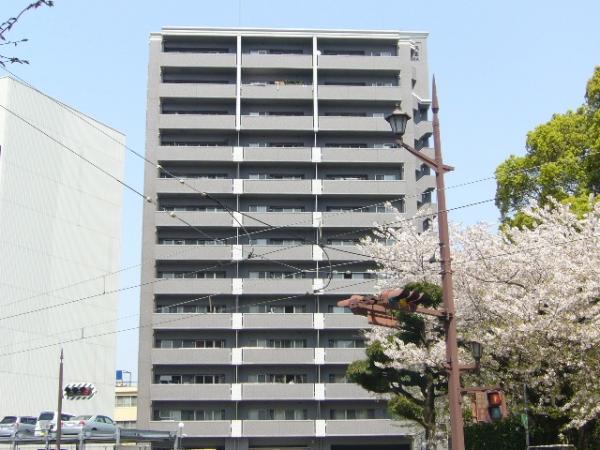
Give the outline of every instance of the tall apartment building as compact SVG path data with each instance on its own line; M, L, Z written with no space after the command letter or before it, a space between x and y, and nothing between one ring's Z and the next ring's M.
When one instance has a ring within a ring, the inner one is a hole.
M110 415L114 409L114 376L116 357L116 336L118 295L110 292L119 287L118 275L106 275L120 267L122 186L74 154L74 151L120 179L124 169L124 135L16 80L6 77L0 81L0 415L38 415L42 410L56 410L60 346L65 349L64 383L91 382L97 387L97 396L87 401L63 400L63 410L76 414L92 412Z
M144 213L143 256L141 315L140 329L138 427L176 431L181 422L187 448L252 449L410 449L418 430L410 422L389 420L385 401L346 381L346 365L364 357L362 330L367 327L366 320L337 307L335 302L352 294L374 292L377 281L369 270L376 266L355 245L377 223L393 222L397 217L384 202L389 201L410 219L431 197L433 178L413 157L398 148L385 118L400 100L413 117L404 139L428 153L430 133L426 33L383 31L167 28L151 35L147 119L147 157L159 164L146 170L146 193L157 199L157 208L149 204Z

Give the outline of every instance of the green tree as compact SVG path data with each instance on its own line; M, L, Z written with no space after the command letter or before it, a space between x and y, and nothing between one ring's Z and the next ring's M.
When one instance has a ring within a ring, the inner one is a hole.
M398 329L388 335L388 341L392 346L405 354L410 351L415 357L399 358L377 340L367 347L367 359L354 362L349 366L347 374L350 381L357 383L372 392L389 394L391 397L388 406L392 416L415 421L424 427L429 448L434 448L438 423L439 398L447 395L447 376L444 368L425 360L419 361L418 355L429 354L433 360L436 354L440 353L440 344L444 338L444 326L440 321L409 312L397 311ZM431 283L422 282L406 284L405 289L428 293L428 299L422 306L436 308L442 303L442 292L440 287Z
M552 197L564 203L568 203L579 213L585 212L589 209L588 198L590 194L598 194L600 190L600 66L595 68L594 74L587 84L584 104L575 111L569 111L563 114L555 114L548 122L537 127L527 135L525 156L512 155L496 169L497 186L496 197L496 204L500 210L503 221L515 225L522 225L528 223L528 218L518 211L534 200L543 205Z

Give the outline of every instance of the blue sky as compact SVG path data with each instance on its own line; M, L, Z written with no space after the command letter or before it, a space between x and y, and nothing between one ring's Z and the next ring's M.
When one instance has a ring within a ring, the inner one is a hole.
M457 170L446 179L449 186L492 175L495 167L509 155L523 153L526 133L538 124L548 120L553 113L575 108L582 103L586 81L600 62L600 2L575 0L567 2L554 0L438 1L421 2L400 0L218 0L56 0L55 6L27 13L11 33L12 38L27 37L30 41L15 49L7 49L31 61L30 65L9 67L18 75L45 92L125 133L130 147L143 152L144 144L148 35L166 25L191 26L391 29L429 31L429 61L431 73L436 73L441 106L441 129L445 159ZM125 192L122 267L140 263L141 202L138 196ZM492 180L448 191L449 208L494 197L495 185ZM137 369L137 331L119 333L118 367L135 373ZM492 203L451 212L451 220L467 223L480 221L495 222L499 215ZM129 154L126 158L126 182L143 190L143 162ZM120 300L120 317L132 316L138 313L139 291L124 292ZM24 0L1 0L0 20L17 12L30 1ZM139 270L131 270L122 276L122 286L139 284ZM119 329L137 326L137 316L120 319Z

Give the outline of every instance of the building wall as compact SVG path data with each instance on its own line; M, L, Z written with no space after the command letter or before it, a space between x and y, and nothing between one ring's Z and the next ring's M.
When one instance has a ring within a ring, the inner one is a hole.
M425 33L350 31L174 28L151 34L148 82L147 157L175 175L172 179L149 164L145 176L145 190L159 205L147 204L144 211L143 258L157 262L142 267L141 322L154 324L140 329L138 427L175 431L180 420L190 446L240 448L269 445L324 449L343 444L395 444L399 448L411 443L417 430L412 422L392 422L386 414L385 398L375 397L358 386L341 382L348 364L365 356L359 342L367 320L334 310L336 301L354 293L374 293L378 283L367 274L376 265L366 257L342 251L361 252L354 245L339 247L340 234L351 240L362 238L373 224L412 218L432 199L422 197L433 185L433 177L416 175L420 166L411 155L394 147L394 138L384 117L400 102L413 117L404 139L427 153L431 124L427 119L429 100ZM292 279L263 278L259 273L293 272L303 270L304 276ZM198 271L212 271L211 279L176 275ZM387 200L402 209L399 216L380 207ZM282 339L300 348L265 348ZM217 202L202 195L205 191L231 211L213 212ZM222 245L199 245L195 240L225 239ZM170 410L180 411L168 421L156 415ZM197 309L171 310L169 305L190 305ZM258 380L279 379L291 377L287 382L265 383ZM261 179L256 174L281 176L285 179ZM288 306L290 310L266 309L269 305ZM329 264L335 265L333 279L328 280ZM283 238L295 243L276 245ZM220 348L188 348L200 345ZM364 212L342 210L364 208ZM275 420L263 420L271 413Z
M0 84L0 164L0 400L0 414L20 414L37 415L41 410L56 409L60 342L64 342L64 382L92 382L99 392L93 399L85 401L63 401L63 410L74 413L112 413L114 405L115 334L87 338L116 329L117 294L107 294L81 301L70 301L119 288L118 276L102 276L119 268L122 196L122 186L61 146L65 145L117 177L122 179L124 135L74 110L69 110L43 94L10 78L2 78Z

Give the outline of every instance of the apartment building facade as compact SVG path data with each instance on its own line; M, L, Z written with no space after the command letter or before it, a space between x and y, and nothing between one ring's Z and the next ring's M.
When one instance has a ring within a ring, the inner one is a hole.
M119 276L123 187L91 164L96 165L117 178L122 178L124 167L124 135L22 82L10 77L0 78L0 274L0 415L36 415L45 410L55 410L57 405L59 355L62 347L64 351L64 383L93 382L98 392L91 400L63 400L64 411L75 414L94 413L111 415L114 408L114 382Z
M421 151L431 153L426 33L383 31L166 28L150 37L147 126L147 157L158 165L146 167L145 192L154 199L144 210L141 314L138 405L138 427L176 431L182 423L186 447L232 449L410 449L419 428L406 421L391 421L387 414L385 401L346 381L346 365L365 356L362 330L368 327L366 320L337 307L335 302L354 293L374 293L378 282L371 271L376 265L355 245L378 223L392 223L399 219L389 206L399 209L401 218L413 218L424 204L430 203L434 183L429 171L397 146L385 118L399 102L413 117L404 138Z

